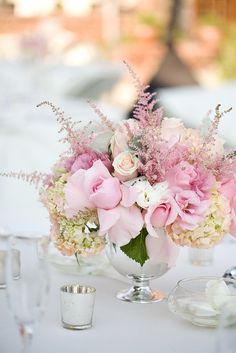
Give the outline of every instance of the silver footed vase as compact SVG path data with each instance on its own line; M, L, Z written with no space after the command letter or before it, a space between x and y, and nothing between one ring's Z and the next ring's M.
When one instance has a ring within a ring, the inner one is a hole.
M132 285L128 288L120 291L116 294L116 297L121 300L128 302L137 303L149 303L158 302L164 299L164 294L157 290L153 291L150 286L150 281L158 278L164 275L170 268L168 261L164 261L162 256L160 257L158 256L154 258L148 258L142 266L131 258L126 255L122 250L122 248L111 242L110 242L108 238L108 243L106 248L106 252L110 263L117 272L132 281ZM160 229L160 238L151 238L156 242L160 242L160 240L163 245L163 240L169 242L169 237L165 234L164 230Z

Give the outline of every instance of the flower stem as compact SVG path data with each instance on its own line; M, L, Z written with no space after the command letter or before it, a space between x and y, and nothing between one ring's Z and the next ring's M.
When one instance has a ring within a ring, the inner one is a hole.
M75 253L75 257L78 265L80 267L81 266L79 258L79 254L77 253Z

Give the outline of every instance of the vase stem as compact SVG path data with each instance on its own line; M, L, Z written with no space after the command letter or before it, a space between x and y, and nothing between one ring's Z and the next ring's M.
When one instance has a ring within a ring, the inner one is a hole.
M150 280L154 278L152 277L146 277L140 276L128 275L127 277L133 280L133 284L129 289L118 292L117 297L118 299L130 302L143 303L147 303L156 302L161 300L164 298L156 298L151 288L150 287Z

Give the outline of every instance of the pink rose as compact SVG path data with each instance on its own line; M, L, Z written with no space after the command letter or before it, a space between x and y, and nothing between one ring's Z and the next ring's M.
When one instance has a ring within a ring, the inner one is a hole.
M216 181L214 175L208 170L204 170L204 169L200 167L196 169L196 176L190 183L191 190L195 191L202 201L203 200L207 200L210 198L211 194L211 190Z
M168 171L166 175L166 179L172 191L185 190L191 190L197 193L198 196L202 199L210 199L210 191L215 181L215 179L211 172L200 167L196 168L187 162L186 161L182 161Z
M74 215L81 210L88 208L98 208L111 209L117 206L121 200L122 196L120 184L119 180L115 177L111 176L108 170L100 160L94 162L92 167L86 170L80 169L67 179L67 183L64 189L66 204L66 210L70 215Z
M223 181L220 188L220 192L228 199L230 203L232 202L236 193L236 174L232 179L226 180Z
M179 252L179 248L171 239L165 232L163 229L159 229L158 232L158 237L154 237L148 234L145 240L146 245L147 253L150 259L155 261L158 259L159 262L167 263L169 267L171 267L175 265Z
M104 236L107 232L111 242L118 245L118 246L122 246L129 243L129 241L139 235L144 223L142 214L139 208L135 206L129 207L128 208L121 206L119 206L111 210L98 209L98 215L100 227L99 234Z
M80 155L76 158L70 170L72 174L79 170L80 169L84 169L86 170L92 167L94 162L98 159L96 152L92 151L88 152L87 152Z
M186 229L190 230L194 229L199 222L203 220L206 215L207 210L209 205L209 200L201 200L198 195L194 192L189 190L183 190L175 195L175 199L180 209L178 217L175 222L178 226L185 230Z
M236 237L236 197L235 195L231 202L231 219L232 217L231 221L230 230L230 234Z
M236 191L236 174L232 179L228 180L225 180L222 184L220 188L220 192L229 200L231 209L231 219L232 217L230 228L230 234L234 236L236 236Z
M112 169L112 165L110 160L109 159L108 154L104 153L98 153L94 151L90 150L78 156L77 157L74 161L71 167L70 171L72 174L79 170L80 169L84 169L86 170L92 167L94 162L100 159L110 172Z
M155 232L155 228L161 228L166 226L174 222L177 217L179 212L179 208L176 202L173 197L169 196L168 198L162 199L160 203L153 205L151 205L148 209L146 214L145 215L145 221L147 229L150 235L154 236L155 237L159 235Z
M185 188L189 188L191 181L195 179L197 175L196 171L195 171L194 167L187 162L185 161L181 161L181 162L176 165L176 166L169 170L166 176L166 179L168 183L171 188L176 187Z
M99 158L103 163L105 166L109 171L110 172L114 171L113 170L112 163L110 159L109 160L109 156L108 153L99 153Z

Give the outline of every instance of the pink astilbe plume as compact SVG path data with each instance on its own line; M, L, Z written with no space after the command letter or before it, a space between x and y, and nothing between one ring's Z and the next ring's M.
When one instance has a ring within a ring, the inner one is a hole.
M44 185L48 183L50 178L50 175L43 173L42 173L35 171L31 173L26 173L21 171L19 172L14 172L4 173L0 173L0 176L5 177L11 178L15 178L23 181L33 185L37 188L41 185Z
M87 101L90 106L99 117L101 121L106 127L112 131L115 131L115 127L114 127L112 122L108 119L96 105L95 103L89 100L87 100Z
M223 111L220 111L221 104L218 104L215 109L215 114L214 119L208 131L208 133L205 139L204 143L204 147L208 144L213 142L217 133L218 133L218 129L220 121L221 118L226 114L232 110L232 107Z
M157 143L154 138L150 136L150 138L138 153L140 160L140 172L147 177L148 181L152 184L156 182L160 182L165 180L166 173L178 163L183 159L183 157L186 153L186 147L178 143L176 143L171 146L167 143L161 142Z
M232 110L232 107L226 110L222 111L220 111L221 104L218 104L215 109L215 115L213 120L209 128L206 136L204 139L204 141L200 153L201 155L201 152L208 153L209 153L210 150L212 145L214 145L215 141L215 139L218 133L218 129L221 118L226 114Z
M232 152L227 153L224 157L215 161L214 168L216 179L228 179L233 178L236 170L236 151L232 151Z
M217 180L220 176L221 178L222 173L230 172L232 169L232 161L230 156L224 155L226 156L220 155L214 152L214 146L216 146L218 142L218 129L221 118L226 114L232 110L232 108L227 109L223 111L220 110L221 104L218 104L215 109L215 115L213 120L210 125L207 133L204 139L202 145L200 149L194 156L195 164L199 164L212 171ZM230 163L231 167L229 168Z
M147 91L149 87L142 84L136 74L130 66L124 61L125 65L127 66L128 70L132 77L136 88L138 92L138 98L137 102L134 106L133 114L133 118L138 120L141 124L141 128L149 127L152 128L156 128L160 127L163 116L163 108L157 108L158 99L157 101L156 97L156 93L151 93Z
M66 132L66 137L61 140L62 142L70 144L71 150L75 153L83 153L85 150L91 143L94 137L93 133L86 133L91 124L91 121L85 126L78 129L78 122L73 122L71 117L66 118L64 112L50 102L48 101L44 101L37 105L37 107L42 107L40 106L46 105L50 106L52 110L56 117L57 121L61 126L59 133Z

